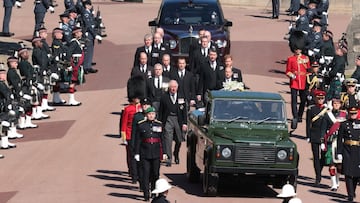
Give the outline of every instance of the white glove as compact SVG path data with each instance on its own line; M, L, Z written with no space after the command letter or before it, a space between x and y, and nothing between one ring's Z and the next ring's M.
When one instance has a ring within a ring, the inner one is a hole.
M7 121L2 121L1 124L3 127L10 127L10 123Z
M16 0L15 4L17 8L21 8L21 2L17 1Z
M342 154L338 154L337 157L338 160L343 160L343 158Z
M319 53L320 51L321 50L316 48L314 49L313 49L315 53Z
M308 50L308 54L309 56L313 56L314 55L314 51L310 50Z
M67 68L68 71L72 71L72 66L70 66L68 67Z
M39 84L38 82L37 87L39 90L44 90L46 88L40 83Z
M14 99L14 95L12 94L10 95L10 99L14 100L12 99Z
M326 147L324 143L321 143L320 147L322 151L325 151L326 149Z
M56 12L55 11L54 7L50 6L48 10L52 13Z
M325 62L324 56L323 58L322 56L319 60L320 65L321 64L324 64Z
M96 35L95 38L96 39L101 41L102 39L103 38L99 35Z
M56 80L60 79L59 78L59 75L55 73L53 73L49 76L52 78Z
M306 140L309 144L310 142L310 138L307 138Z
M140 160L140 155L139 154L135 154L134 159L139 162Z
M311 101L312 100L312 96L310 95L308 95L307 98L307 100Z
M32 98L30 95L26 94L25 95L24 93L23 98L27 100L31 100Z
M163 160L167 160L168 158L167 154L163 154Z
M291 25L287 28L290 30L294 27Z
M24 112L24 108L23 107L19 107L19 112Z
M56 56L55 59L55 61L59 61L59 56Z
M14 110L10 110L8 113L10 114L8 115L15 116L16 114L16 112Z

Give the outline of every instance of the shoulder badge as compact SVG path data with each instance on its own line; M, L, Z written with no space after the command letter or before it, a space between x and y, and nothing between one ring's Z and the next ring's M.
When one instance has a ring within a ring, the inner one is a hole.
M153 121L160 124L162 124L162 122L156 119L156 120Z
M146 121L145 117L144 119L139 121L138 124L140 124Z

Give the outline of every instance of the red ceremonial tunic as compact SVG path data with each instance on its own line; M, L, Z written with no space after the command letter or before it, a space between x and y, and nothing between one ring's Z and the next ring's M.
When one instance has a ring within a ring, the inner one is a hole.
M286 74L290 79L290 88L301 90L305 90L306 82L307 70L310 66L310 61L308 57L304 55L300 54L302 55L296 55L292 56L287 59ZM296 76L292 80L291 76Z
M122 113L121 133L121 134L125 133L126 137L126 140L130 140L131 139L132 123L134 115L139 110L140 106L141 105L135 104L128 104L124 109Z

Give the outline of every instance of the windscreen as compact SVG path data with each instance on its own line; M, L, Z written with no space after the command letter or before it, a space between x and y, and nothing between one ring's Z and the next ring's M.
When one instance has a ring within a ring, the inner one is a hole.
M217 4L200 4L178 3L170 3L163 6L161 15L160 20L160 24L171 25L181 24L190 25L217 25L222 24L222 17Z
M266 101L260 100L262 101L246 100L233 100L217 99L214 101L213 112L213 117L212 119L216 120L236 122L249 121L275 122L281 121L282 123L285 119L284 108L283 102L279 101Z

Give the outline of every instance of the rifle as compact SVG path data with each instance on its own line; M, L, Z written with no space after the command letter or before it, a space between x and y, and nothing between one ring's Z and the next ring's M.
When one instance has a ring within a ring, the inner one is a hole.
M99 7L98 7L94 21L95 21L95 25L94 30L95 28L96 35L98 35L102 37L107 37L106 31L105 30L105 26L104 26L101 14ZM101 40L98 40L98 43L101 43Z

